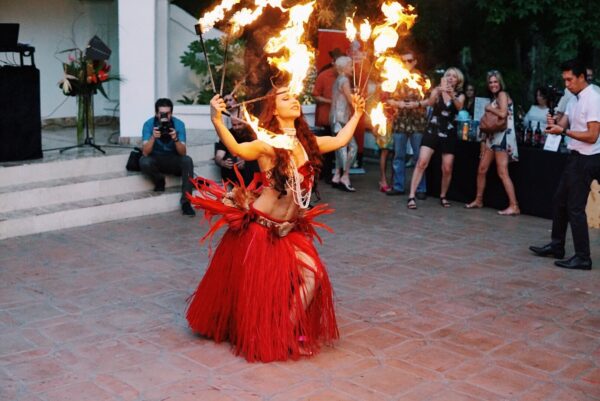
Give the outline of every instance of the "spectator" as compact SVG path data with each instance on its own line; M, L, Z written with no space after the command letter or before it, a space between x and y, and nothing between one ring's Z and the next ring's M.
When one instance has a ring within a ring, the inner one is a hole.
M551 237L551 242L543 247L532 246L528 248L538 256L550 256L561 260L565 254L565 247L567 228L570 223L572 233L575 255L568 259L555 261L555 265L568 269L591 270L592 266L586 208L592 180L600 178L600 94L587 82L584 65L579 60L570 60L561 65L562 75L567 90L575 95L568 104L565 114L557 121L549 115L546 133L556 135L565 135L571 139L568 144L570 152L553 200L553 215Z
M433 108L431 119L426 129L419 153L418 160L412 177L407 205L408 209L417 209L415 195L417 188L434 152L438 149L442 154L442 175L440 197L440 203L445 209L451 206L446 197L451 180L457 138L455 120L459 110L463 108L465 96L462 92L464 80L464 76L458 68L450 67L444 73L440 85L434 88L428 99L411 104L412 107L421 106L419 107L429 106Z
M478 167L476 199L464 207L468 209L479 208L483 207L483 198L486 182L486 175L492 160L496 161L497 172L509 199L509 207L497 213L501 215L518 215L520 212L513 184L508 171L508 161L518 161L518 153L514 125L513 102L506 90L502 76L499 71L493 70L487 73L487 83L492 102L486 106L485 110L507 119L507 129L487 136Z
M419 102L421 95L416 89L412 89L404 85L400 85L388 103L395 108L395 116L393 124L394 155L393 164L394 179L392 188L386 195L403 195L405 192L405 176L407 143L410 141L415 164L418 163L419 151L423 137L423 133L427 122L425 109ZM412 73L419 73L416 69L417 59L413 51L407 50L401 54L401 59L408 70ZM423 177L418 184L416 195L418 199L422 200L426 198L426 187L425 178Z
M548 93L546 87L538 87L535 92L535 98L534 102L526 114L523 119L523 123L526 129L528 127L530 122L532 124L532 128L535 129L539 121L540 125L540 129L544 131L547 125L546 121L549 110L548 105Z
M316 79L312 94L316 102L315 119L315 125L317 128L314 133L320 136L326 136L331 135L331 130L329 118L331 108L332 98L333 86L337 77L337 72L335 68L335 61L344 54L338 47L329 52L332 62L324 67L319 73ZM323 161L322 178L327 182L331 182L334 154L331 153L323 155Z
M386 128L384 134L382 135L378 133L373 129L372 122L368 120L372 134L379 149L379 166L380 170L379 189L381 192L386 193L391 190L387 180L387 163L390 153L393 155L393 138L391 121L393 121L394 115L393 107L389 106L384 106L384 112L386 116ZM378 96L369 95L368 97L372 99L371 101L367 103L367 109L369 110L375 107L375 103L382 101L386 105L386 94L380 92ZM392 171L392 182L393 180L393 169ZM374 92L377 91L374 87Z
M474 85L470 84L467 84L465 90L465 104L462 110L466 110L469 114L470 118L473 119L474 117L475 96L475 89Z
M239 181L234 169L236 165L246 187L253 180L254 174L260 171L256 161L246 161L231 154L222 141L216 143L215 152L215 163L220 167L222 180L225 182L230 182L237 185L241 184ZM232 134L238 143L250 142L255 139L244 123L235 118L230 120L232 126L230 130Z
M144 123L142 133L143 146L142 151L143 155L140 159L140 168L143 174L152 180L155 186L154 191L165 191L165 179L164 174L170 174L181 176L181 196L180 201L182 213L188 216L194 216L195 212L186 196L192 189L192 184L190 180L193 176L193 160L187 155L185 126L182 121L172 116L173 104L171 100L166 98L159 98L155 104L155 116L149 119Z
M342 56L337 59L335 63L338 75L334 84L332 95L332 102L330 114L330 125L332 130L332 134L336 135L349 120L351 115L352 94L350 82L349 78L352 73L352 61L350 57ZM357 144L354 135L348 145L336 150L336 166L332 181L333 186L348 192L355 192L356 190L351 184L349 175L351 167L357 153Z

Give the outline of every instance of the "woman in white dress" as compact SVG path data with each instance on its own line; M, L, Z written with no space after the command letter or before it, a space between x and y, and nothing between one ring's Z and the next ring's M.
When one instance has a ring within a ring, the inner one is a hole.
M467 209L479 208L483 207L483 196L485 188L487 171L492 162L496 161L497 172L509 199L509 206L497 213L501 215L519 215L520 211L516 197L514 186L508 171L508 164L512 161L518 161L518 151L514 126L513 102L506 90L502 75L496 70L487 72L487 82L492 102L486 106L485 110L507 119L507 128L502 131L487 135L485 147L479 163L477 178L477 191L475 200L465 205Z

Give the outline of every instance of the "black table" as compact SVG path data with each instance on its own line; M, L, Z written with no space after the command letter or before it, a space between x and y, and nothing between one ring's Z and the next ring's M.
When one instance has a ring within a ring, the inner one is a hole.
M509 173L514 185L521 213L546 218L552 218L552 199L567 159L568 154L545 151L539 148L519 147L519 162L509 163ZM457 144L452 181L447 195L448 199L461 203L467 203L475 199L476 189L476 179L479 160L480 144L476 142L469 142L459 141ZM487 183L484 195L484 206L502 209L508 207L508 198L496 171L495 162L493 162L487 174ZM436 151L426 172L428 195L439 197L441 178L441 155Z

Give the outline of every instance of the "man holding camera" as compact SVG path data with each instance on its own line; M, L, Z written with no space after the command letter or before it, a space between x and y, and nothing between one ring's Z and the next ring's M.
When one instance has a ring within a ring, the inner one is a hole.
M155 186L154 191L165 191L165 178L163 174L172 174L182 177L181 209L183 214L189 216L194 216L195 212L186 197L186 193L191 193L193 187L190 180L193 176L193 161L186 153L186 132L184 122L172 116L173 104L171 100L166 98L159 98L155 104L155 116L147 120L144 124L142 134L143 146L142 151L143 155L140 160L140 170L152 180Z
M547 134L564 135L570 139L568 146L570 153L553 200L553 217L551 243L541 247L531 246L529 249L539 256L551 256L557 259L563 259L565 252L565 240L568 224L571 224L575 255L567 259L555 261L555 265L568 269L591 270L592 262L590 255L589 233L585 208L593 179L600 179L600 94L587 82L585 65L577 60L571 60L561 64L562 74L566 88L574 95L569 102L564 115L558 120L549 114L547 130Z

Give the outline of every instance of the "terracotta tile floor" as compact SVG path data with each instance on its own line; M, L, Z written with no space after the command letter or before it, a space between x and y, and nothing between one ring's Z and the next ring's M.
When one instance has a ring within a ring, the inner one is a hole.
M322 197L338 210L325 220L337 233L323 233L325 244L319 248L332 276L341 333L340 342L313 358L288 363L250 364L230 353L228 344L216 344L191 334L184 318L187 297L193 292L207 265L207 248L197 242L206 227L199 216L191 219L172 213L0 241L0 400L115 401L228 401L253 400L358 401L375 400L472 401L542 400L547 401L600 400L600 231L590 231L595 268L592 272L566 271L554 267L551 260L531 256L526 246L548 241L550 221L526 216L502 218L491 209L465 210L458 203L446 211L435 198L420 202L417 212L405 209L406 197L387 197L376 191L375 166L369 166L369 174L354 177L357 194L341 193L322 184Z

